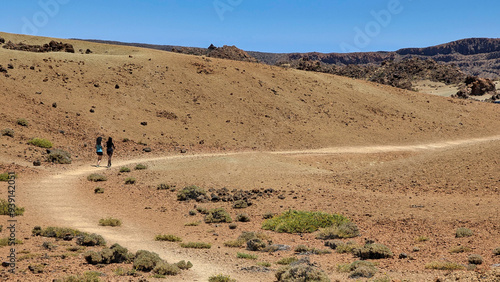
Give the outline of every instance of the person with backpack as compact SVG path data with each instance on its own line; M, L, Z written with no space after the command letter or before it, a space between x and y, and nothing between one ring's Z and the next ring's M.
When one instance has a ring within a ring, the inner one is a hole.
M103 154L102 137L98 137L96 141L96 151L98 158L97 164L96 167L99 167L102 159Z
M111 161L112 157L115 147L114 143L113 142L111 137L109 137L106 143L107 152L108 158L108 164L107 166L108 168L111 167Z

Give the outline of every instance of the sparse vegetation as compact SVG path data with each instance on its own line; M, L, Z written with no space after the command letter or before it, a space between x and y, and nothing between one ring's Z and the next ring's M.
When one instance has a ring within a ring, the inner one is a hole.
M264 261L262 262L257 262L256 264L260 266L267 267L271 267L271 263L269 262Z
M130 253L127 249L123 247L118 244L113 244L110 248L106 248L99 252L91 251L87 252L84 256L85 260L90 264L96 265L97 264L101 264L124 263L130 263L134 258L134 254Z
M97 194L103 194L104 192L104 188L100 187L96 187L94 190L94 193Z
M330 282L330 280L326 274L320 269L316 267L307 261L303 261L301 260L288 266L282 267L276 272L275 276L278 282L293 282L297 281L312 282Z
M175 185L170 185L162 183L157 185L157 190L169 190L173 192L175 191Z
M451 253L459 253L470 252L471 250L472 249L466 246L457 246L452 248L448 251Z
M288 265L299 260L298 259L297 257L285 257L287 258L283 258L277 261L276 263L282 265Z
M0 132L1 136L15 137L14 136L14 130L7 128L3 129Z
M5 238L0 238L0 247L4 247L9 245L9 240L11 239L7 237ZM18 244L23 244L23 241L19 240L20 239L16 239L12 241L10 241L17 245Z
M182 243L179 245L183 248L187 248L204 249L209 249L211 248L211 244L210 243L198 242L189 242L187 243Z
M358 228L356 224L352 222L343 222L338 225L320 229L317 238L325 240L330 239L340 239L351 238L359 236L359 232Z
M134 259L133 264L134 269L141 271L148 272L152 271L156 266L158 264L164 261L159 257L159 255L158 254L144 250L141 250L137 251Z
M135 166L135 170L143 170L147 169L147 166L143 164L138 164Z
M262 224L262 228L266 230L271 230L282 233L284 232L289 233L311 233L319 229L341 224L349 221L348 219L340 215L334 214L329 214L321 212L312 212L302 211L290 210L280 215L267 220Z
M418 242L424 242L429 241L429 238L426 236L419 236L415 239L417 243Z
M29 125L29 123L25 118L21 118L17 120L17 124L25 127Z
M362 259L378 259L389 258L393 256L393 254L391 250L386 246L381 244L374 243L372 244L367 244L360 248L353 249L353 254L358 257Z
M185 226L197 226L201 223L198 221L194 221L196 222L190 222L185 224Z
M250 216L246 213L242 213L244 214L238 214L236 217L236 221L241 222L250 222Z
M246 242L247 244L247 250L254 251L259 251L264 250L267 246L267 244L262 240L258 238L255 238L251 239Z
M266 240L270 239L269 238L266 234L259 232L258 233L252 232L242 232L242 233L236 240L232 241L228 241L223 244L228 247L233 247L235 248L243 246L246 243L253 239L260 239L261 241Z
M29 139L28 144L29 144L42 148L52 148L53 144L49 140L40 138L34 138L30 140Z
M181 242L182 240L183 239L179 237L174 235L169 234L163 235L160 234L155 237L155 241L160 241L177 242Z
M96 173L89 175L87 178L88 181L98 182L107 181L107 178L105 176L98 174L94 174Z
M90 234L86 233L82 233L76 237L77 239L76 241L77 245L84 246L105 246L106 242L102 236L94 233Z
M248 205L247 201L243 200L238 200L233 203L233 208L237 209L241 209L249 207L248 206Z
M469 237L473 235L473 231L467 228L463 227L456 229L456 238L458 238Z
M237 258L241 258L246 259L255 260L259 257L256 255L243 253L237 252Z
M476 254L472 254L468 256L468 260L469 264L478 265L482 264L483 263L483 259L481 255Z
M231 223L232 221L231 216L222 208L218 208L210 210L209 211L207 215L206 215L204 219L205 223L219 223L224 222Z
M136 179L132 177L129 177L125 179L125 184L130 184L128 185L133 184L137 183L136 182Z
M219 274L218 275L214 275L210 276L208 281L211 282L236 282L236 280L231 278L229 275Z
M121 167L119 171L122 173L130 172L131 171L130 168L126 167Z
M274 217L275 215L276 214L271 212L268 212L264 213L262 217L264 218L262 219L270 219Z
M452 262L441 262L435 261L425 265L425 268L429 269L440 270L451 270L449 271L457 270L461 270L466 268L462 265Z
M11 205L9 210L9 203L7 200L1 199L0 200L0 215L11 215L12 211L15 216L21 216L24 214L25 208L23 207L15 206L15 209L13 209L13 205L12 207Z
M99 220L99 225L102 226L110 226L112 227L121 226L122 223L121 220L109 217L110 218L104 218Z
M200 196L205 196L206 194L205 190L194 185L183 188L181 191L178 192L177 199L180 201L186 201L192 199L196 199Z
M295 253L300 254L307 254L307 253L319 255L328 254L332 252L329 250L322 250L314 248L310 248L304 245L298 245L294 250Z
M69 152L59 149L52 149L54 150L50 150L50 152L47 156L47 161L50 162L60 164L71 164L72 162L71 155Z
M197 211L195 210L191 210L187 213L191 216L195 216L197 213Z
M196 209L199 213L204 214L208 214L209 212L209 210L208 209L204 207L199 206L197 207L196 208Z
M349 278L355 279L360 278L370 278L374 276L377 272L377 269L373 263L366 261L355 261L354 263L341 265L338 266L338 270L341 272L350 272Z
M157 275L161 275L156 277L163 278L165 277L161 277L167 275L171 276L178 275L181 271L179 267L177 267L177 265L164 262L160 262L156 264L157 265L153 268L152 272L156 274Z
M0 182L5 182L9 181L9 174L7 173L1 173L0 176Z

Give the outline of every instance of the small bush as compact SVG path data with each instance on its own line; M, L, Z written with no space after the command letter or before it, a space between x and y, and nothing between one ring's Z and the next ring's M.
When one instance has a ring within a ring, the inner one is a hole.
M201 223L198 221L194 221L196 222L190 222L185 224L184 226L197 226Z
M138 164L135 166L135 170L143 170L147 169L147 166L143 164Z
M361 248L357 248L353 250L353 254L358 257L362 259L376 259L389 258L393 256L393 254L390 249L386 246L381 244L373 243L375 244L367 244Z
M134 259L133 264L134 269L141 271L148 272L154 269L159 263L163 263L163 260L156 253L143 250L139 250L136 254Z
M192 185L184 188L180 191L178 192L177 199L180 201L186 201L192 199L196 199L200 196L205 196L206 194L205 190L196 186Z
M0 247L4 247L9 245L9 239L11 238L7 237L5 238L0 238ZM19 244L23 244L23 241L16 239L15 238L14 243L15 245Z
M179 267L176 266L178 265L173 264L169 264L165 262L160 262L154 267L152 272L161 275L166 275L173 276L178 275L181 271Z
M175 191L175 185L172 186L167 184L162 183L157 186L157 190L169 190L173 192Z
M98 182L107 181L107 178L105 176L98 174L92 174L87 177L88 182L89 181Z
M71 164L72 162L71 155L69 152L59 149L53 149L55 150L50 150L50 152L47 156L47 161L50 162L60 164Z
M478 265L482 264L483 263L483 259L481 255L476 254L472 254L468 256L468 260L469 264Z
M229 225L229 229L236 229L237 228L237 224L233 223L232 223L230 224Z
M456 238L458 238L469 237L473 235L473 231L467 228L461 227L456 230Z
M195 210L191 210L188 212L190 216L195 216L197 213L197 211Z
M241 222L250 222L250 220L251 220L249 215L245 213L241 214L240 214L236 216L236 221Z
M183 248L187 248L204 249L209 249L211 248L211 244L210 243L198 242L190 242L188 243L182 243L179 245Z
M429 241L429 238L426 236L420 236L416 238L416 241L419 242L424 242Z
M270 219L274 217L275 215L276 214L271 212L268 212L264 213L262 217L264 218L262 219Z
M336 252L341 254L346 253L352 253L361 248L362 247L358 246L355 242L346 242L348 243L344 243L338 244L336 248L335 247Z
M107 244L106 243L103 237L94 233L90 234L86 233L84 233L77 236L77 240L76 241L77 245L84 246L104 246Z
M72 238L76 236L87 234L88 235L87 233L83 233L78 230L69 228L52 227L48 227L44 229L43 229L39 226L35 226L32 231L33 236L51 237L60 239L67 238Z
M286 257L288 258L283 258L277 261L276 263L282 265L288 265L294 262L298 261L298 258L294 257Z
M236 282L236 280L231 278L229 275L217 274L219 275L214 275L210 276L208 281L211 282Z
M307 246L303 245L298 245L294 250L295 253L306 253L310 250Z
M255 260L259 257L256 255L243 253L237 252L237 258L240 258L247 259Z
M30 140L29 139L28 144L29 144L42 148L52 148L53 145L49 140L40 138L34 138Z
M176 242L181 242L182 240L183 239L179 237L174 235L166 234L168 235L162 235L160 234L155 237L156 242L157 241L161 241Z
M439 262L435 261L425 265L425 268L429 269L440 270L460 270L465 269L465 267L459 264L451 262Z
M205 214L205 215L209 213L209 210L208 209L204 207L199 206L197 208L196 206L196 210L200 213L203 214Z
M43 241L42 247L48 250L53 250L57 248L58 247L51 242L47 241L45 241L44 243Z
M110 218L100 219L99 221L99 225L102 226L110 226L112 227L121 226L122 222L120 221L122 220L116 219L109 217Z
M3 129L0 132L1 136L5 136L14 137L14 130L7 128Z
M355 223L351 222L344 222L338 225L320 229L319 233L317 237L317 238L325 240L332 239L338 239L351 238L359 236L359 232L358 228Z
M493 254L496 256L500 256L500 247L497 248L493 250Z
M177 267L183 270L185 270L189 269L193 267L193 265L189 260L187 263L183 260L182 260L177 263L176 262Z
M136 179L132 177L129 177L125 179L125 184L134 184L136 183Z
M126 167L121 167L119 171L122 173L130 172L131 171L130 168Z
M277 281L282 282L293 282L297 281L312 282L312 281L319 282L330 282L330 280L324 271L307 262L303 263L298 262L278 269L275 275Z
M15 209L12 210L12 205L10 211L9 209L9 203L7 200L1 199L0 200L0 215L11 215L11 212L13 212L15 216L21 216L24 214L25 208L23 207L15 206Z
M241 247L244 243L243 241L233 240L235 241L228 241L224 242L224 246L232 248L237 248Z
M25 127L29 125L29 123L25 118L21 118L17 120L17 124L22 126L26 126Z
M9 177L10 177L8 173L1 173L0 176L0 180L1 182L5 182L9 181Z
M102 280L99 278L101 275L101 273L94 271L85 271L83 275L71 276L70 276L63 278L62 282L99 282Z
M262 224L262 228L266 230L271 230L282 233L284 232L289 233L312 233L320 228L324 228L343 223L348 222L348 219L340 215L334 214L333 215L320 212L313 212L289 210L290 211L285 212L280 215L267 220Z
M94 193L97 194L103 194L104 192L104 188L100 187L96 187L94 190Z
M257 262L256 264L260 266L267 267L271 267L271 263L263 261L264 262Z
M233 208L237 209L241 209L249 207L248 206L248 205L247 201L243 200L238 200L234 202L233 207Z
M451 248L449 252L452 253L459 253L470 252L471 250L472 249L466 246L457 246L452 248Z
M260 239L259 238L255 238L247 241L247 250L254 251L260 251L266 248L267 244Z
M207 215L206 215L204 219L205 223L219 223L224 222L231 223L232 221L231 216L222 208L217 208L209 211Z
M366 261L356 261L350 264L342 265L341 264L338 268L338 270L342 272L350 272L349 278L355 279L358 278L370 278L372 277L376 274L377 270L374 264L370 262Z

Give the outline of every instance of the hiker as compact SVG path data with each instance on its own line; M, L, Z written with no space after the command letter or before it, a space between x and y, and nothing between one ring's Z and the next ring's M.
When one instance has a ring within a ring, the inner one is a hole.
M102 144L102 137L98 137L96 141L96 152L98 156L97 167L99 167L102 159L103 153L103 148L101 142Z
M107 166L108 168L111 167L111 161L114 149L115 149L115 146L113 142L111 137L109 137L106 143L107 152L108 158L108 164Z

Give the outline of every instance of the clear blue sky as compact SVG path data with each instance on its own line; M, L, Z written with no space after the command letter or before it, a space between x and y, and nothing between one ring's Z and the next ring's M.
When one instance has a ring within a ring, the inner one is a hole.
M212 43L217 46L232 45L251 51L280 52L303 52L390 51L406 47L425 47L471 37L500 38L500 0L469 1L461 0L320 0L168 0L18 0L12 1L2 0L0 31L63 38L97 39L184 46L207 47Z

